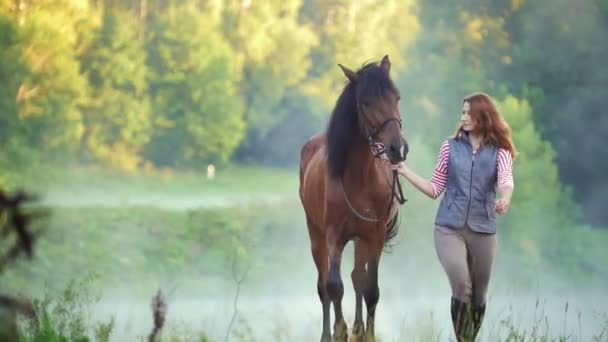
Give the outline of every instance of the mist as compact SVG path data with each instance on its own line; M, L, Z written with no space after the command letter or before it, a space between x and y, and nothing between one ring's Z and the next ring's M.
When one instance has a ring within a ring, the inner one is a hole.
M97 174L80 183L74 176L62 181L55 179L42 188L45 206L53 205L46 240L33 264L21 262L15 273L8 274L14 284L21 284L19 273L32 268L36 279L47 282L47 287L28 285L9 291L35 295L60 293L69 282L85 278L89 272L98 274L94 280L78 286L99 300L81 301L89 314L91 328L114 318L111 341L144 340L152 327L151 299L159 288L165 294L167 302L167 321L161 335L167 338L177 336L185 340L195 340L203 335L213 341L225 340L227 334L235 341L317 341L321 330L321 305L316 292L316 271L310 252L307 228L297 194L297 169L287 169L262 177L259 170L248 192L239 191L235 171L241 177L250 171L245 167L239 171L218 167L215 180L206 179L203 173L166 176L151 173L147 182L134 182L137 176L126 174ZM514 333L549 337L570 336L576 341L588 341L606 334L608 301L606 273L593 271L601 266L601 260L592 260L590 269L575 275L553 260L538 260L534 248L538 242L532 237L508 235L514 228L506 218L520 215L515 207L499 223L499 246L489 290L487 317L481 332L482 341L503 340ZM428 199L404 181L404 192L409 201L401 207L400 229L396 245L383 254L380 266L380 300L377 310L377 335L385 341L447 341L452 336L449 312L450 288L434 250L432 229L438 201ZM429 178L435 163L435 149L418 136L410 137L411 152L407 162L421 174ZM343 306L347 323L351 328L354 318L354 295L350 278L352 266L352 244L348 244L343 258L342 277L345 287ZM96 252L75 247L99 235ZM174 263L167 262L175 248L189 251ZM227 221L206 221L216 215L228 215ZM36 265L44 260L55 267L37 269ZM65 248L77 255L72 259L63 259ZM242 277L238 298L236 278ZM211 230L211 235L201 235L203 230ZM529 250L523 256L520 244ZM545 228L529 226L525 230Z
M0 188L15 192L22 189L39 197L29 209L46 213L31 222L42 234L35 244L33 258L17 258L1 275L1 293L34 301L38 315L48 314L50 330L71 338L108 334L110 341L146 340L153 327L152 299L160 289L168 305L162 340L207 341L317 341L321 336L322 312L316 286L317 276L298 190L300 148L311 136L325 129L334 104L346 82L338 62L355 70L364 63L391 56L391 76L400 90L401 129L409 144L408 166L425 178L431 178L441 143L455 131L465 95L480 91L490 94L510 127L519 154L514 163L515 189L509 213L498 220L498 248L488 293L488 305L480 341L529 340L608 341L608 221L604 204L608 187L604 140L608 131L606 110L608 6L605 1L446 1L426 0L349 2L297 1L67 1L59 2L0 2L0 76ZM380 300L377 308L376 331L381 341L450 341L452 337L449 282L438 261L433 242L434 217L440 200L430 200L402 179L407 202L401 206L397 244L382 255L379 274ZM354 295L351 281L352 245L348 244L343 257L344 315L350 329L354 318ZM0 310L1 322L18 322L21 334L31 337L42 329L35 322ZM6 252L19 238L9 232L10 220L0 214L0 230L8 232L0 245Z

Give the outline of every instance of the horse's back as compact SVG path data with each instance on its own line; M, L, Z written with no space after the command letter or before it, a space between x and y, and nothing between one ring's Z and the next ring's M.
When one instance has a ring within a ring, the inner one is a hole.
M303 146L301 150L301 166L305 167L310 160L313 155L318 151L325 145L326 137L324 133L319 133L319 134L312 136Z

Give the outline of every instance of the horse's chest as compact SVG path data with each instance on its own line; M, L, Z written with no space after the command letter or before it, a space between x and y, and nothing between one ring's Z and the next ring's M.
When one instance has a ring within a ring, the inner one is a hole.
M382 192L368 192L366 196L362 196L353 199L354 201L347 202L345 216L349 225L354 224L361 224L364 222L382 220L387 216L390 203L390 194ZM365 218L364 220L361 216Z

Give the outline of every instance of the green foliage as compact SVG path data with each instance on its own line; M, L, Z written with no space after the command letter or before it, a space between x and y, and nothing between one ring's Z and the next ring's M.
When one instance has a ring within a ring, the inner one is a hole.
M15 13L20 29L20 34L25 58L32 72L18 87L16 98L20 108L19 117L26 122L24 135L26 144L49 153L62 153L76 150L83 132L82 115L78 108L86 93L86 81L80 70L76 55L78 47L78 20L88 13L69 1L36 1Z
M247 129L246 136L236 155L239 160L254 161L264 161L274 158L271 162L284 161L283 156L268 155L267 147L280 144L295 152L302 140L293 138L279 142L272 140L271 132L286 129L285 120L295 120L296 116L305 117L304 121L314 120L315 113L311 113L311 108L304 112L294 113L287 109L294 103L299 104L306 101L306 97L302 95L301 85L309 70L311 62L309 56L311 50L318 42L312 28L307 25L300 25L298 18L302 0L253 2L247 7L242 6L239 1L230 1L226 7L224 33L234 48L237 64L241 70L240 89L246 107L244 119ZM309 128L303 130L312 135Z
M21 40L16 23L10 17L0 14L0 81L0 127L0 186L4 187L10 183L12 174L31 160L22 153L28 146L22 147L22 135L26 128L19 118L19 107L16 100L18 88L28 74L29 70L24 58Z
M156 118L156 131L151 141L146 147L145 156L157 164L173 166L196 161L227 160L240 142L245 128L242 117L243 109L241 99L237 94L233 54L214 24L210 15L199 11L192 5L172 5L163 13L156 14L151 20L147 45L150 74L150 94Z
M401 53L413 41L419 29L419 22L415 12L414 1L378 1L374 0L361 2L337 1L332 2L313 0L307 0L304 5L301 14L303 22L313 27L319 39L319 43L310 54L312 65L310 73L311 77L309 91L314 94L328 106L332 106L345 82L343 74L337 67L337 63L356 69L364 62L374 60L380 60L385 54L389 55L394 66L393 71L395 76L400 70L405 70L407 58Z
M263 280L268 268L274 269L276 265L268 260L265 252L272 252L274 258L278 246L266 245L265 239L274 239L279 227L288 226L296 208L292 205L284 208L284 215L271 215L278 207L260 204L248 209L236 207L221 209L206 209L179 211L152 209L147 207L119 209L92 208L88 209L55 209L51 220L44 223L49 232L37 244L35 263L20 263L3 275L3 290L8 291L23 289L39 294L41 289L30 283L31 279L49 282L49 291L57 291L57 286L62 287L62 281L91 268L95 269L96 274L103 275L101 286L119 286L139 292L153 292L159 286L179 286L182 292L199 291L203 288L208 289L214 285L214 280L231 279L233 270L239 273L254 269L247 282L255 283Z
M151 133L151 126L149 103L147 96L145 53L143 43L138 37L137 27L132 25L130 13L106 10L100 27L96 28L93 38L80 57L82 71L87 77L90 88L89 100L82 108L85 131L83 135L85 150L90 152L97 159L111 166L133 170L139 166L142 148L149 140Z
M21 41L16 23L11 18L2 15L0 18L0 78L2 82L0 86L0 111L2 114L0 117L0 146L5 146L15 130L19 128L17 119L18 117L18 107L16 101L17 91L19 86L27 74L28 70L24 60Z
M528 103L510 96L497 103L499 109L511 127L513 134L513 139L519 154L513 164L515 189L512 201L512 215L507 215L504 223L508 228L504 229L504 235L513 241L521 250L528 260L536 264L543 262L548 254L558 258L563 264L574 255L568 255L568 239L563 235L574 228L576 220L576 211L569 195L559 181L554 149L547 141L542 138L533 120L532 109ZM559 251L567 255L555 255Z
M34 305L37 318L22 322L20 336L20 341L37 341L62 342L73 341L86 342L92 340L87 336L90 322L90 306L99 299L94 298L91 291L91 284L94 280L94 276L90 275L79 281L72 281L56 296L47 292L42 300L35 300ZM98 341L107 341L111 332L113 319L108 323L100 323L96 328Z
M534 119L543 135L552 143L557 152L556 158L560 171L560 180L573 187L575 199L582 204L586 220L596 225L605 225L608 220L608 214L601 203L608 188L605 184L606 163L596 161L604 149L603 137L608 129L605 100L608 95L608 71L602 66L608 57L608 46L604 43L608 27L608 15L604 1L589 1L575 2L561 0L552 2L550 7L535 1L526 1L510 20L509 33L513 42L513 65L502 70L505 82L513 92L521 92L522 85L539 90L544 96L529 99L535 113ZM570 12L574 15L563 15Z

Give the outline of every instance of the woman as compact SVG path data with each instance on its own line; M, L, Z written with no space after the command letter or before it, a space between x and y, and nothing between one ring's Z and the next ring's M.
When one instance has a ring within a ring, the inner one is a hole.
M452 291L451 311L454 330L458 341L471 341L475 339L480 328L486 308L486 296L496 245L496 214L504 214L508 211L514 186L512 174L512 160L517 152L511 138L510 128L496 108L491 96L481 93L475 93L464 99L460 124L453 138L446 140L441 146L437 165L430 181L420 177L403 163L393 166L396 170L420 191L434 199L445 191L436 216L434 238L437 255L449 279ZM500 197L496 201L496 189Z

